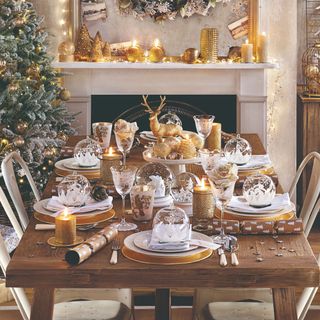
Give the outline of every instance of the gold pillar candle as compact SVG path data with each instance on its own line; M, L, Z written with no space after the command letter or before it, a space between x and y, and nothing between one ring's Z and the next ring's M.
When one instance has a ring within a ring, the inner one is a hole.
M214 204L212 191L210 186L206 184L205 178L202 177L201 184L194 187L193 198L193 229L199 231L206 231L213 228L212 227L211 223L214 216Z
M73 215L69 214L67 208L65 208L65 209L62 214L61 214L55 218L55 241L58 243L65 245L69 245L75 242L76 238L76 217Z
M212 151L215 150L221 150L221 123L216 123L215 121L212 126L211 132L207 139L207 145L208 149Z
M242 44L241 49L241 58L242 62L247 63L252 63L253 61L253 45L247 40L246 39L246 43Z
M155 63L162 62L165 56L165 53L163 48L160 43L159 39L155 39L155 40L151 49L150 48L149 57L149 61Z
M142 61L143 57L143 52L141 48L139 46L136 40L133 40L132 42L132 46L127 49L127 60L130 62L138 62Z
M260 34L258 38L258 43L257 58L257 62L262 63L268 62L268 45L267 36L265 32L264 32Z
M201 30L200 39L200 54L201 58L204 63L216 63L218 59L218 30L214 28L204 28Z
M257 57L258 37L258 36L260 32L260 0L249 0L249 4L248 8L249 14L249 24L248 37L249 41L253 46L253 54L256 58Z
M104 153L100 158L100 175L101 179L104 184L112 184L113 182L112 174L110 168L113 166L119 165L122 158L122 156L113 152L113 148L109 146L108 152Z

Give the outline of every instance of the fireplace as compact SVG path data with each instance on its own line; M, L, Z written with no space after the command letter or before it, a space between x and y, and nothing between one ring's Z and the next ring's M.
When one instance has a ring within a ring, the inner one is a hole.
M166 95L166 104L160 116L170 111L178 115L182 121L184 129L195 131L194 121L192 117L196 114L211 114L215 115L215 121L222 123L223 130L227 132L236 132L237 124L237 95ZM149 127L148 115L141 105L142 99L141 95L91 95L91 123L102 121L106 121L113 122L121 118L131 122L137 121L140 130L150 130ZM159 95L149 95L148 100L154 109L159 105L160 101Z

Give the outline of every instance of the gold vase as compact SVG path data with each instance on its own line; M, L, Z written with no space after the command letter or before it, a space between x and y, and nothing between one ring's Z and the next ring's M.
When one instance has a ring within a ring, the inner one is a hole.
M218 30L214 28L204 28L201 30L200 39L200 54L201 58L204 63L216 63L218 58Z

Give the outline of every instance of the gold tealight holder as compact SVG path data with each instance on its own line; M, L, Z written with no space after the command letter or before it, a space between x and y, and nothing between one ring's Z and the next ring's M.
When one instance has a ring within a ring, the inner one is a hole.
M152 47L149 52L149 61L155 63L157 63L162 62L165 56L165 52L163 47L161 45L159 39L156 39L154 42Z
M110 169L113 165L114 166L120 165L120 162L122 158L122 156L113 152L113 148L111 147L110 146L107 153L102 154L100 158L100 176L103 183L108 185L113 184L112 174Z
M214 215L214 204L212 191L210 186L206 183L206 179L202 177L201 184L194 187L193 198L193 229L200 232L204 232L212 230L212 222Z

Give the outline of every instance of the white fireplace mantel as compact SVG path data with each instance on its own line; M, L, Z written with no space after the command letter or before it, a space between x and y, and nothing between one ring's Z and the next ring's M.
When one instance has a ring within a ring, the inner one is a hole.
M229 94L237 95L237 132L244 133L258 133L265 146L267 146L267 70L277 68L276 64L267 63L263 64L244 64L230 63L206 64L196 64L192 65L177 63L148 64L144 63L104 63L74 62L68 63L54 62L53 66L65 72L65 86L71 91L72 99L67 103L71 112L82 112L77 120L78 129L79 133L86 134L90 133L91 113L91 95L127 94ZM106 110L117 106L105 106Z

